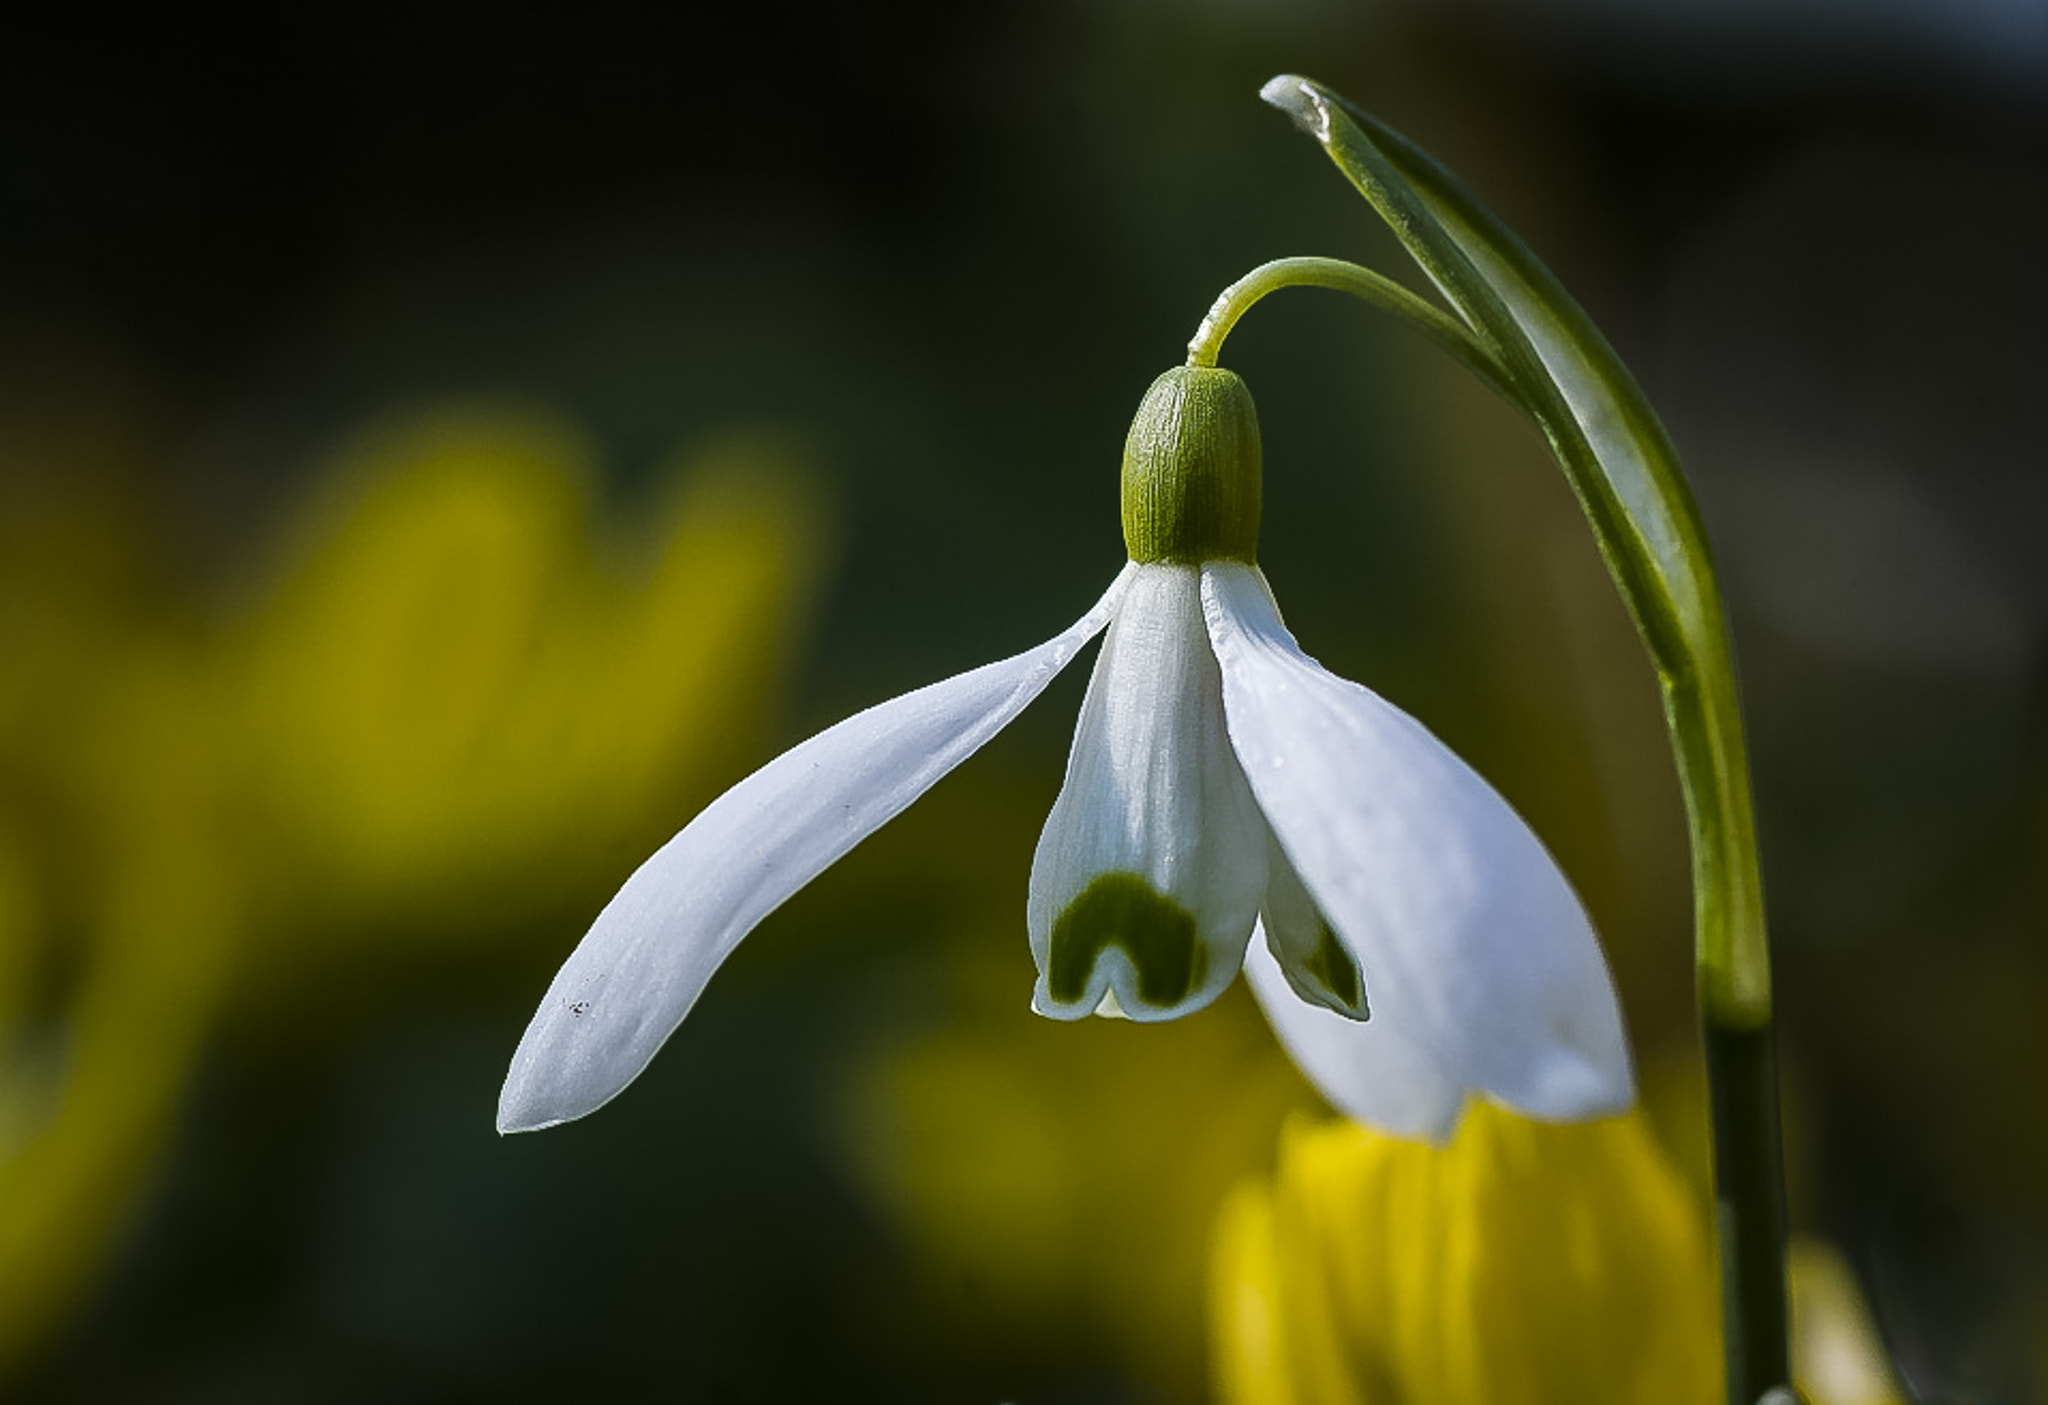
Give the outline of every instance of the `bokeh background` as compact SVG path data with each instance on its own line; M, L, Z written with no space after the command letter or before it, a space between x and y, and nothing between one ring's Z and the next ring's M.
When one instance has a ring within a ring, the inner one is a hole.
M256 16L46 19L0 48L0 1395L30 1401L660 1398L1119 1401L1199 1399L1206 1379L1200 1284L1215 1209L1235 1179L1270 1168L1282 1120L1317 1106L1240 991L1174 1027L1054 1026L1029 1015L1023 886L1086 674L1078 668L988 750L759 929L641 1083L589 1123L506 1141L490 1130L497 1080L547 977L624 874L701 804L784 745L858 707L1047 637L1081 612L1119 564L1115 476L1127 418L1224 284L1267 257L1325 252L1407 274L1361 201L1255 92L1276 71L1312 73L1448 159L1552 263L1638 371L1686 457L1724 566L1748 704L1779 968L1794 1220L1847 1256L1910 1389L1947 1400L2030 1399L2048 1378L2048 471L2040 433L2048 286L2048 9L2035 0L1686 4L1686 0L1001 1L985 5L293 8ZM1295 291L1260 306L1227 349L1260 401L1267 451L1266 567L1310 651L1424 718L1531 817L1593 907L1622 987L1647 1088L1674 1156L1697 1168L1683 825L1649 671L1558 475L1521 422L1409 335L1332 296Z

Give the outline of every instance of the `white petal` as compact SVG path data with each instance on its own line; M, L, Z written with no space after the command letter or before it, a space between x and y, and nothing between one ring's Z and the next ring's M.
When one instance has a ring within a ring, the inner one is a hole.
M1152 564L1136 567L1095 665L1060 795L1053 806L1034 857L1027 917L1038 977L1033 1008L1061 1019L1095 1013L1107 994L1133 1020L1163 1020L1201 1007L1228 986L1240 965L1265 886L1266 830L1226 735L1220 681L1202 617L1199 570L1192 566Z
M1204 612L1222 671L1230 737L1269 823L1324 915L1361 962L1374 1025L1385 1025L1430 1053L1445 1076L1539 1119L1576 1120L1619 1111L1634 1099L1629 1056L1611 981L1585 911L1539 840L1489 785L1414 720L1359 685L1334 677L1302 652L1282 623L1262 574L1250 566L1213 564L1204 568Z
M691 1007L718 966L746 933L786 899L908 805L1012 720L1107 622L1132 573L1128 566L1094 608L1070 629L1037 648L893 699L848 719L783 754L715 800L629 878L558 973L516 1051L499 1101L500 1131L533 1130L585 1115L611 1099L639 1074Z
M1360 1022L1299 999L1266 941L1253 940L1243 967L1249 983L1281 1042L1298 1067L1333 1106L1356 1121L1399 1135L1440 1144L1448 1140L1462 1115L1464 1089L1440 1072L1434 1058L1378 1017Z

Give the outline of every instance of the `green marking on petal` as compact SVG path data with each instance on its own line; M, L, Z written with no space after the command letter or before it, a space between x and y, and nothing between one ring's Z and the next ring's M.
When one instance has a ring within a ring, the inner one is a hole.
M1369 1014L1362 987L1361 975L1354 960L1338 941L1327 924L1321 924L1319 943L1315 951L1302 965L1321 987L1361 1020L1368 1018Z
M1199 941L1195 916L1156 890L1143 878L1130 872L1109 872L1096 877L1056 918L1050 936L1047 979L1049 994L1064 1004L1081 999L1101 954L1111 946L1121 947L1137 972L1137 995L1148 1005L1163 1009L1180 1003L1197 989L1206 974L1207 954Z

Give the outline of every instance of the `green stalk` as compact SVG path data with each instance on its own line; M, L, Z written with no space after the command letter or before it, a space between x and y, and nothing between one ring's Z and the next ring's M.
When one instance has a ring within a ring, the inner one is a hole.
M1317 287L1343 292L1402 319L1506 398L1516 398L1505 374L1492 355L1462 323L1383 275L1349 262L1314 255L1273 260L1252 270L1220 293L1188 346L1188 366L1214 367L1223 342L1243 314L1266 295L1287 287Z
M1774 1041L1769 1021L1752 1029L1732 1028L1705 1014L1703 1022L1713 1137L1713 1159L1727 1390L1730 1405L1751 1405L1772 1389L1790 1383L1787 1294L1784 1267L1782 1154Z
M1316 140L1394 232L1450 305L1455 319L1376 274L1331 260L1284 259L1255 270L1220 297L1190 348L1190 363L1212 365L1223 338L1246 307L1281 286L1336 287L1400 315L1532 418L1566 475L1658 674L1687 816L1694 892L1697 990L1709 1074L1728 1395L1731 1405L1750 1405L1789 1381L1784 1258L1783 1178L1771 1016L1769 955L1743 727L1723 608L1705 533L1672 444L1638 386L1585 313L1519 239L1438 163L1389 128L1308 79L1274 79L1261 94Z

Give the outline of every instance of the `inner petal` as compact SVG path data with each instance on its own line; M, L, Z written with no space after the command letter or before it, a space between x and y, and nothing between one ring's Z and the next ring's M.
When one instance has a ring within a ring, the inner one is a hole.
M1138 566L1094 668L1062 787L1034 857L1028 918L1039 975L1033 1007L1054 1017L1073 1018L1098 1011L1107 995L1132 1020L1164 1020L1203 1006L1228 985L1238 969L1266 886L1266 830L1225 730L1220 677L1201 614L1199 570L1190 566L1157 564Z
M1283 849L1269 831L1268 880L1261 921L1269 947L1290 986L1301 999L1356 1020L1368 1019L1368 1006L1359 962L1316 905Z

